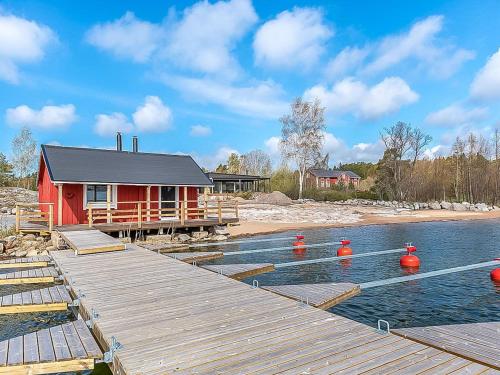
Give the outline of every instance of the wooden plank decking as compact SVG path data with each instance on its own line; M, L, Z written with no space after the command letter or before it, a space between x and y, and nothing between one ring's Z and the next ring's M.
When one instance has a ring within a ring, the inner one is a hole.
M67 309L68 305L72 303L72 299L66 287L62 285L56 286L13 294L7 295L0 297L0 314L9 314L35 312L54 311L63 311Z
M237 280L242 280L242 279L260 274L274 271L275 269L273 264L269 263L263 263L259 264L235 264L213 265L207 265L200 267Z
M224 256L222 252L184 252L182 253L169 253L165 255L178 260L189 263L212 260L221 258Z
M46 267L51 260L50 256L34 256L32 257L15 258L7 260L0 261L0 269L23 268Z
M414 340L462 357L490 366L500 371L500 322L488 322L486 323L480 323L449 325L433 326L398 329L392 330L396 334Z
M102 353L82 319L72 322L16 337L0 342L0 374L10 375L43 374L74 371L82 371L94 368L95 359L102 358Z
M49 283L54 282L58 275L58 274L54 267L44 267L41 268L11 272L0 274L0 285L26 284L39 283Z
M347 299L360 293L360 289L359 285L351 283L322 283L320 284L279 285L277 286L263 286L262 288L289 298L307 303L314 307L320 308L325 310Z
M445 374L457 369L470 368L472 375L486 371L487 367L395 335L378 333L373 328L310 306L302 305L282 296L231 279L130 244L127 250L79 257L70 251L53 252L53 258L69 282L74 282L74 291L80 290L85 295L80 300L80 312L86 320L92 308L99 314L92 329L102 347L107 351L113 335L124 346L115 353L111 367L114 374L142 374L155 375L171 373L188 374L261 374L342 373L357 374L367 370L379 374L410 369L407 373L415 374L439 368Z
M74 250L77 255L81 255L102 252L116 251L125 249L125 244L118 240L98 230L94 230L89 230L59 231L59 233L66 243Z

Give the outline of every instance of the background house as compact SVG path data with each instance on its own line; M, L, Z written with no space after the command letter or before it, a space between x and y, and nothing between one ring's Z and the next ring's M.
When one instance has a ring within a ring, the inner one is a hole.
M306 172L306 186L313 187L320 189L328 189L336 185L342 185L348 187L352 185L354 188L358 188L361 177L355 173L351 171L344 171L328 169L311 169Z
M270 178L266 177L249 175L235 174L213 172L209 172L205 174L212 181L213 185L211 192L216 194L242 192L265 192L270 190Z

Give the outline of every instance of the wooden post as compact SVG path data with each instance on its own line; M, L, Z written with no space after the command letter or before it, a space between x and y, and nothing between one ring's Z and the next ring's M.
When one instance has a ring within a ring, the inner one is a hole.
M49 231L52 232L53 230L53 217L54 215L53 204L49 204L49 212L48 223Z
M93 219L92 206L90 203L87 207L88 211L88 223L90 229L93 225Z
M109 185L108 183L107 188L106 200L107 214L107 223L111 223L112 222L111 209L111 201L112 189L112 185Z
M204 219L207 219L208 215L208 201L206 200L204 200L204 216L203 214Z
M148 185L146 191L146 199L147 217L147 218L148 223L151 219L150 211L151 207L151 186Z
M184 202L181 202L180 209L180 217L181 225L184 225L185 221L185 207Z
M239 212L238 201L235 201L235 214L236 218L239 218Z
M219 224L222 224L222 203L220 199L218 201L218 220Z
M184 222L187 217L188 209L188 201L187 203L188 198L187 189L189 189L185 186L183 189L183 200L185 208L184 212L185 216L184 219Z
M16 220L15 218L16 233L19 233L20 229L20 208L16 203Z
M63 200L62 201L63 193L63 184L58 184L58 205L57 209L58 213L58 226L62 226L63 222L62 214L63 210L62 204Z
M138 202L138 228L141 228L142 226L142 203L140 202Z

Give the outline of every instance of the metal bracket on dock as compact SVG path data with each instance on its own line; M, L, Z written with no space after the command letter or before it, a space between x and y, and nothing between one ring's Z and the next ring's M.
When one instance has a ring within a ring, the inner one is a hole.
M304 299L301 295L300 298L299 302L302 307L308 306L309 304L309 297L307 297Z
M197 266L197 262L195 259L192 263L193 266Z
M385 320L379 319L377 323L377 331L380 333L384 333L389 334L390 332L390 327L389 322ZM386 331L382 330L381 325L381 323L385 323L386 327Z
M252 284L252 288L259 288L259 284L258 280L253 280Z
M73 302L67 305L70 307L76 307L80 306L80 300L78 299L76 299L72 301Z
M105 352L104 355L103 362L106 363L112 363L113 361L115 351L123 347L117 340L115 336L111 336L111 345L109 349L109 351Z
M97 320L99 317L99 315L93 307L91 310L91 314L90 319L85 322L86 323L88 327L92 329L94 325L96 319Z

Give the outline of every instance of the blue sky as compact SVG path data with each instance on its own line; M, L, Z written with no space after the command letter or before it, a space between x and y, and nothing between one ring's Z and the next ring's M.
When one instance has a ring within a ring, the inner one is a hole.
M416 124L434 137L427 156L446 153L455 137L471 131L489 138L494 128L500 126L500 1L334 1L281 2L233 0L216 2L153 2L119 1L102 3L95 1L0 1L0 151L9 154L11 140L23 125L30 126L38 142L76 146L113 147L115 130L125 132L125 146L130 147L130 136L138 134L143 151L192 154L204 167L213 167L233 151L244 153L257 148L269 152L275 161L280 160L277 145L280 129L279 117L287 111L289 102L295 97L319 98L327 110L327 131L325 135L325 152L330 152L332 163L377 159L383 151L378 136L381 129L399 120Z

